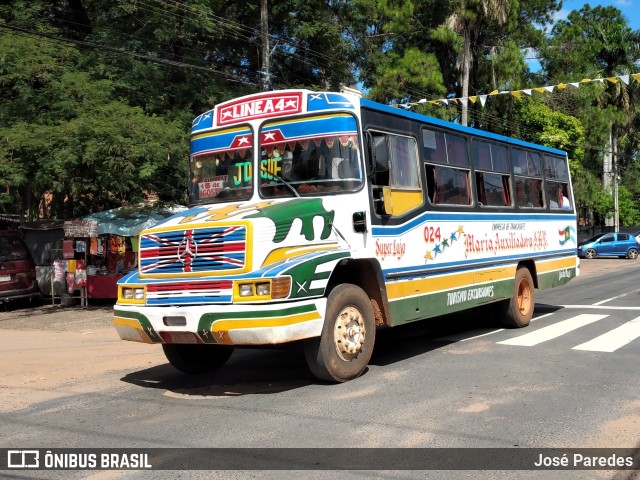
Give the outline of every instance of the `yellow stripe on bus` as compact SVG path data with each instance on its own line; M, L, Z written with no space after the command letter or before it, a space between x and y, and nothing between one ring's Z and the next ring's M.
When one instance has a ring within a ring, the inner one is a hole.
M543 261L537 261L536 264L537 274L546 273L553 271L566 268L575 268L577 265L577 260L575 256L559 259L555 259Z
M387 294L390 301L426 293L432 293L454 289L476 284L514 279L517 265L513 264L505 267L463 272L405 281L400 281L387 284ZM564 258L536 261L536 270L538 275L566 268L575 268L577 263L576 258L572 256Z
M332 244L308 246L295 246L278 248L270 252L261 267L265 267L278 262L282 260L318 251L334 250L338 248L338 243L330 243Z
M514 278L516 269L516 264L505 267L464 272L406 281L395 282L387 284L387 293L389 300L397 300L402 298L429 292L432 293L454 289L475 284L488 282L505 280Z
M268 327L285 326L321 318L318 312L308 312L306 313L283 317L276 317L259 319L251 318L244 319L222 320L215 321L212 326L212 332L227 332L234 329L240 329L253 328Z

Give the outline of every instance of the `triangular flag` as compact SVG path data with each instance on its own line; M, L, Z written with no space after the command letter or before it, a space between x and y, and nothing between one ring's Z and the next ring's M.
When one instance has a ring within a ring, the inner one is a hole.
M551 92L549 93L553 92L554 88L554 86L545 86L547 87L543 87L546 91Z
M593 81L592 79L586 78L584 79L583 79L579 82L582 83L588 83Z
M438 99L433 101L428 102L431 103L433 105L438 105L439 103Z
M417 102L421 104L423 103L425 103L428 101L425 99L421 99Z
M478 97L476 96L472 96L468 98L470 99L469 100L474 104L476 103Z
M628 75L623 75L619 77L624 84L627 85L629 84L629 75L627 74Z
M521 91L523 92L523 93L529 96L533 95L532 94L532 89L526 89Z
M561 83L557 85L557 87L560 91L561 90L566 88L566 84L562 83Z
M618 78L616 77L610 77L606 78L606 80L613 84L616 84L618 80Z
M533 90L539 93L543 93L547 90L546 89L545 87L536 87L538 88L534 88Z
M636 81L640 83L640 73L636 73L631 75Z
M511 93L514 97L519 99L522 96L520 91L512 91Z
M449 105L449 101L446 99L442 99L439 101L443 103L443 104L448 106Z
M453 98L449 101L455 104L459 103L458 102L458 99L457 98Z
M574 82L567 84L570 85L576 88L579 88L579 83L577 82Z
M461 104L466 107L468 104L468 97L464 97L459 99Z
M604 79L602 78L598 78L594 80L594 81L602 83L604 82Z
M484 107L486 102L487 96L488 95L481 95L479 96L480 102L482 107Z
M489 93L489 95L496 95L500 93L497 89Z

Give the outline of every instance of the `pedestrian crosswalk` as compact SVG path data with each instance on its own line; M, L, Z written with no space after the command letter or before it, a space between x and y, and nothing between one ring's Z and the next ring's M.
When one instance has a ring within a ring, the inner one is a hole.
M572 347L576 350L583 350L605 352L613 352L631 342L640 336L640 316L616 328L585 343Z
M514 338L498 342L497 344L527 346L533 346L546 341L553 339L584 326L607 317L607 315L595 314L581 314L576 316L539 329Z
M601 314L581 313L530 331L535 325L534 323L520 334L507 339L496 341L496 344L501 345L527 347L532 347L565 336L582 328L607 319L612 319L611 315ZM614 352L640 338L640 317L636 317L590 340L571 347L572 350L600 352ZM514 332L513 330L494 329L480 331L478 335L459 334L438 339L452 342L467 341L503 332ZM549 317L545 321L552 321L555 314L548 314L538 318Z

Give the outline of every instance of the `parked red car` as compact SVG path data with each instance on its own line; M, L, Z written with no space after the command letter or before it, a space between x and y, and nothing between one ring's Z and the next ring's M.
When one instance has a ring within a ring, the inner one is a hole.
M7 302L11 300L30 298L39 298L41 294L38 287L35 269L33 261L24 243L17 233L10 231L0 231L0 303Z

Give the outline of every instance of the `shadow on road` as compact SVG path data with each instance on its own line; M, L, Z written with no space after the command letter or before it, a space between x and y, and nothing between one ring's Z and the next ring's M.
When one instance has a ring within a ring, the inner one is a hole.
M141 387L166 390L178 396L193 397L229 397L260 394L271 394L323 383L315 379L307 368L301 342L286 347L274 348L237 348L227 363L217 371L208 374L192 375L181 373L169 364L160 365L128 374L120 380ZM502 328L490 315L487 308L455 313L389 329L379 329L376 334L376 343L370 365L388 366L441 348L457 341L446 339L455 335L458 339L469 338ZM562 307L536 303L536 317L558 310Z
M179 396L202 397L230 397L260 394L271 394L295 389L318 383L308 371L301 348L297 345L293 345L289 348L247 349L236 349L226 364L215 372L199 375L190 375L180 372L169 364L153 367L128 374L120 380L142 387L167 390Z

